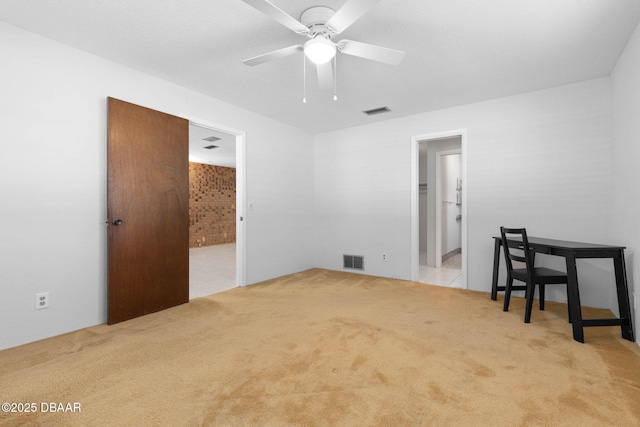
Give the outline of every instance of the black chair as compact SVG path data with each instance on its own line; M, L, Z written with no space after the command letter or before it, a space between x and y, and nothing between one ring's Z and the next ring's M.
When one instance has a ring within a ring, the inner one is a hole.
M530 323L532 309L535 290L537 284L539 288L539 302L540 310L544 310L545 286L552 284L563 284L567 285L568 281L567 274L563 272L543 267L534 267L535 258L535 254L530 248L525 228L510 228L500 227L502 243L507 267L507 282L505 288L505 298L503 311L508 311L510 300L512 290L525 290L526 306L524 320L525 323ZM518 243L516 248L512 240L510 248L508 242L507 235L512 236L518 236L522 243ZM513 261L517 261L525 263L526 268L513 268ZM525 286L513 286L514 279L525 283ZM520 254L514 253L521 250Z

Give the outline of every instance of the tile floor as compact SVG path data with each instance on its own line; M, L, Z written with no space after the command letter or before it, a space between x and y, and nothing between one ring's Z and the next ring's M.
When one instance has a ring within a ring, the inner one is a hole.
M196 298L224 291L236 287L236 244L232 243L189 249L190 264L189 273L190 300Z
M449 258L442 263L440 268L430 267L426 265L426 252L419 252L419 282L446 287L461 288L463 287L462 283L461 254L457 254Z

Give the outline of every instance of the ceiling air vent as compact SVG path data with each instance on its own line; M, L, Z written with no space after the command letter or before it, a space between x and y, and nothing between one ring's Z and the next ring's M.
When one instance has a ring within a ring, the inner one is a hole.
M220 140L222 138L220 138L213 136L209 136L211 137L203 138L204 141L213 142Z
M382 107L369 110L363 111L363 113L369 115L374 115L388 112L392 111L386 106Z
M209 149L214 149L219 147L220 146L213 145L209 145L202 148Z

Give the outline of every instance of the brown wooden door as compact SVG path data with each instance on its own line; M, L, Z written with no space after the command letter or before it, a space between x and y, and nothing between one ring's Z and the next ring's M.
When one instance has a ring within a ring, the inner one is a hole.
M188 208L188 121L180 118L108 97L108 325L188 302L189 297Z

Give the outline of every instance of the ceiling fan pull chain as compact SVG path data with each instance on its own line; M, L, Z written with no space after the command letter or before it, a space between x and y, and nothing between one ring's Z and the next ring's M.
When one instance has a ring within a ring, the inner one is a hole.
M306 100L306 55L303 54L302 57L303 55L303 103L304 103L308 102Z
M337 102L337 55L335 55L333 59L333 75L334 87L334 91L333 100Z

